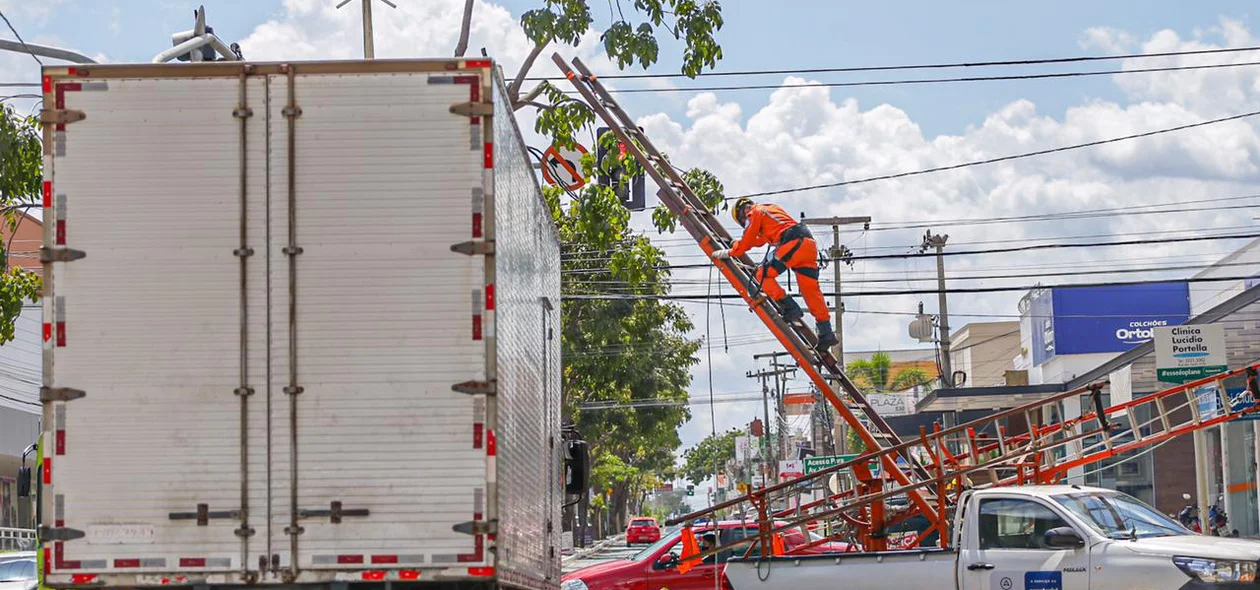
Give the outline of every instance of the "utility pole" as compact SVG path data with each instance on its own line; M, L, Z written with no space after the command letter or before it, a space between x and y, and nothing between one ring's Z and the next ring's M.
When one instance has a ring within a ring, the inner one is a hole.
M364 47L364 59L374 59L374 40L371 5L373 0L360 0L362 6ZM348 4L351 0L343 0L336 6L337 10ZM389 0L380 0L392 8L398 8L395 4Z
M948 320L946 288L943 250L949 235L934 234L928 230L920 247L920 253L924 253L930 248L935 248L937 257L939 319L942 383L944 388L952 388L954 384L950 346L951 333Z
M773 376L776 380L776 390L779 389L778 381L781 375L795 373L796 367L780 367L777 363L777 357L787 355L787 351L754 355L753 359L770 358L775 359L775 367L770 370L761 370L754 372L750 371L746 373L747 377L760 379L762 384L764 420L765 425L763 434L766 438L767 444L767 452L765 473L767 486L777 481L777 464L775 448L776 444L770 440L771 425L769 405L770 390L766 380ZM776 402L777 411L779 402Z
M836 358L838 366L843 370L845 366L843 341L843 321L844 305L842 300L841 263L852 264L851 253L848 248L840 244L840 226L845 225L863 224L863 229L868 229L872 218L866 215L856 217L835 217L806 219L802 221L808 226L831 226L833 241L828 254L833 266L835 319L834 326L837 343L832 349L832 355ZM842 421L835 421L832 434L835 453L842 453L843 443L847 436L847 425ZM837 382L831 382L836 391L841 391ZM821 421L821 416L816 411L815 418Z

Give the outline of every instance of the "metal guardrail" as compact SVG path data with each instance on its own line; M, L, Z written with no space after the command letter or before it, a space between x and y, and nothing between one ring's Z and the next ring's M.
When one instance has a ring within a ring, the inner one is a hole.
M0 552L11 551L31 551L35 550L36 540L36 531L32 529L28 529L6 528L0 527Z

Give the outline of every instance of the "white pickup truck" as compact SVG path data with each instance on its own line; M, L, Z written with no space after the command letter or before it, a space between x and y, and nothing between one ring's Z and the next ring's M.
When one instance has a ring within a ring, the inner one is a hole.
M1063 485L996 488L969 492L961 498L952 533L952 548L885 552L733 559L728 562L725 573L734 590L947 590L1176 590L1255 587L1260 541L1196 535L1155 509L1126 494L1105 489Z

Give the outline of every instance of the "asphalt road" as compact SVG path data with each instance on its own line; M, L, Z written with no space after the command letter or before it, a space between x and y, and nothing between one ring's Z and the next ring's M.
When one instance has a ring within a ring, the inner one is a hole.
M637 544L632 547L626 547L623 536L619 536L606 543L593 552L585 553L580 552L574 557L565 559L562 572L566 573L590 566L610 561L630 558L648 546L647 544ZM677 527L671 527L662 532L665 536L674 532Z

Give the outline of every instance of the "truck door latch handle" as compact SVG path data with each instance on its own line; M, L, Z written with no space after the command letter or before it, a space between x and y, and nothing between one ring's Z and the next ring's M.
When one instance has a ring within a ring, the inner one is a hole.
M967 566L967 569L972 571L979 570L991 570L995 569L995 565L988 563L972 563Z

